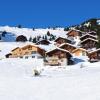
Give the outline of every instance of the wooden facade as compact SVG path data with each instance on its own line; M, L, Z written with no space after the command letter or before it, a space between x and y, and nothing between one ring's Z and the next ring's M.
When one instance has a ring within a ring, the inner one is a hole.
M72 53L72 51L76 49L76 47L71 44L67 43L64 43L62 44L58 47L66 50L67 50Z
M45 50L42 49L35 45L26 45L28 46L24 46L22 49L24 55L30 55L36 52L37 53L38 53L43 56L45 55Z
M68 38L58 37L55 41L57 46L61 45L63 43L71 43L71 40L67 39Z
M91 62L95 62L100 61L100 49L96 49L98 50L93 51L89 53L88 52L89 61Z
M91 38L97 40L97 36L92 35L88 34L86 34L81 37L80 38L81 41L86 40L84 39Z
M78 48L74 50L73 49L72 54L74 54L76 56L87 56L87 50L86 50L82 48Z
M22 49L18 47L14 49L11 51L11 54L13 54L9 57L13 58L16 58L22 56Z
M26 55L31 55L40 54L41 56L45 56L45 50L42 49L34 45L27 45L21 48L18 47L14 49L11 51L11 55L8 57L13 58L22 57Z
M84 40L81 42L81 47L85 49L89 49L96 48L96 46L98 42L99 41L89 38Z
M48 60L48 64L51 65L60 65L65 66L69 64L71 60L72 55L66 50L64 50L60 48L56 48L56 49L50 51L46 53Z

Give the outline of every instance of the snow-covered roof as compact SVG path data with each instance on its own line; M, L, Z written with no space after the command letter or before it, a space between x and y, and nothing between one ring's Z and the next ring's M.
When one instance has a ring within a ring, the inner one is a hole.
M71 41L71 40L66 37L66 39L64 36L60 36L56 38L55 41L56 41L60 38Z
M56 48L51 50L45 53L47 54L55 50L59 50L70 54L71 55L72 55L68 50L62 49L58 47L56 47Z
M88 38L80 42L81 43L86 42L84 41L91 40L97 42L99 41L91 38Z
M12 50L13 51L17 49L19 49L19 47L17 47Z
M21 47L21 49L23 49L27 47L28 46L33 46L41 49L44 50L44 49L39 46L32 43L31 44L27 44Z
M33 47L31 46L38 47L37 45L33 44L34 45L29 44L24 46L20 49L23 49L29 46L30 46Z
M50 42L51 41L44 39L41 40L36 43L38 43L42 41L47 41L49 44Z
M65 45L68 45L73 47L76 48L73 44L68 43L64 43L60 45L59 48L60 48Z
M52 44L48 44L50 45L38 45L38 47L39 47L45 50L45 51L49 51L55 48L56 48L56 46Z
M97 49L93 51L90 51L89 54L96 52L100 50L100 48Z
M97 33L95 31L86 32L89 34L92 33Z
M88 35L92 37L97 38L97 36L92 35L87 33L87 34L84 35L80 37L80 39Z
M72 29L68 31L67 34L73 31L84 33L86 32L84 32L76 29Z

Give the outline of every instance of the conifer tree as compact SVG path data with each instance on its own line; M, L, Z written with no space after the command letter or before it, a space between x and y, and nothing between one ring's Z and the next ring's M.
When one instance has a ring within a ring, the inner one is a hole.
M32 42L32 37L30 37L29 40L29 42Z
M37 42L36 37L35 38L34 37L32 42L35 43Z
M50 32L48 30L47 35L48 36L50 36Z

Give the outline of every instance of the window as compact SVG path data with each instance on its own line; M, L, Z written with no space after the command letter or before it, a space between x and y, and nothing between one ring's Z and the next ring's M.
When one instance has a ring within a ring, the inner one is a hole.
M35 58L35 56L32 56L32 58Z
M36 54L36 51L32 51L31 54Z
M28 59L28 56L25 56L25 59Z
M32 47L29 47L28 50L32 50Z
M87 55L86 54L83 50L82 55L83 56Z
M20 58L23 58L23 56L20 56Z

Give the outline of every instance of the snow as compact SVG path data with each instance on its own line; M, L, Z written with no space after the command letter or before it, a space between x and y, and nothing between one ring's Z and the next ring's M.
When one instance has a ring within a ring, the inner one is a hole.
M96 38L98 37L93 35L92 35L88 33L80 37L80 39L88 35L93 37Z
M85 39L79 43L82 43L88 40L91 40L97 42L99 41L91 38L86 38L88 39Z
M86 56L82 56L78 57L74 56L73 58L76 64L75 65L67 66L44 66L43 63L43 59L31 58L25 59L24 57L23 59L17 58L7 58L3 57L7 54L11 52L11 50L17 47L22 47L29 44L33 46L33 43L27 42L23 43L11 42L0 42L0 100L100 100L100 62L94 63L90 63L88 62L88 58ZM64 37L65 36L67 32L64 31L63 28L56 28L55 30L51 29L35 29L34 31L31 29L25 28L21 28L5 26L6 27L0 27L0 31L5 31L13 33L16 36L21 35L25 35L28 39L30 36L34 37L40 35L45 35L48 31L58 37L60 36ZM51 42L53 43L47 46L45 45L38 45L39 47L44 49L48 52L55 48L54 41ZM41 71L41 75L37 77L36 78L33 74L34 69ZM76 41L75 45L77 46L80 41L79 37L78 37L74 39Z
M33 45L41 48L47 51L47 50L51 50L49 49L56 47L52 44L48 45L49 46L41 45L35 45L34 43L30 42L23 42L25 43L21 42L0 42L0 51L1 49L0 55L0 59L5 57L5 55L9 53L14 49L18 47L22 48L23 47L29 45Z
M100 25L100 20L97 20L98 25Z
M56 28L54 31L51 27L51 29L45 28L47 29L40 29L42 28L36 29L34 31L30 28L21 28L6 26L1 26L0 29L1 32L4 31L11 33L17 37L17 36L22 35L26 36L28 40L30 37L35 37L41 35L42 36L46 34L47 34L48 30L51 34L58 36L57 37L61 35L63 36L64 35L65 37L66 31L65 33L64 28Z
M17 47L22 47L28 45L35 45L33 43L27 42L24 43L20 42L0 42L0 51L1 49L0 55L0 59L5 57L5 55L11 52L11 50L15 49Z
M82 63L75 65L71 66L67 66L63 68L51 67L44 67L44 72L43 70L40 77L33 77L30 69L37 63L32 63L35 61L33 60L21 60L21 61L18 59L5 59L0 61L0 100L67 100L65 99L72 100L100 100L100 65L99 67L100 62L92 64L88 63L89 62ZM87 67L80 68L81 64L82 64Z
M91 24L92 23L88 22L83 25L89 27Z
M56 45L52 44L48 44L50 45L38 45L38 46L48 52L49 51L56 48Z

